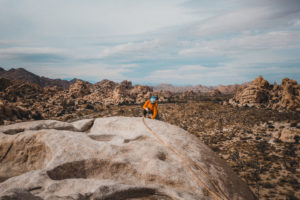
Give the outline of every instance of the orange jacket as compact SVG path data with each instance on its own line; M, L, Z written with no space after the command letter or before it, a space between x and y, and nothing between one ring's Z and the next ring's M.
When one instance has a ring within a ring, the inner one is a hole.
M144 105L143 107L144 109L148 108L149 110L153 111L152 119L155 119L157 115L158 105L156 101L153 105L150 101L151 100L147 100Z

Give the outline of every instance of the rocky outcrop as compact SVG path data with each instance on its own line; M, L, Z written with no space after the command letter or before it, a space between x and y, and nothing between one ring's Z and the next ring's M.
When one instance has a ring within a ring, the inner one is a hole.
M24 99L35 99L35 97L39 94L43 93L43 89L39 86L38 85L25 82L16 82L13 84L8 84L9 86L5 88L6 89L2 91L0 95L1 98L7 100L11 102L16 102L21 101Z
M78 115L86 115L94 111L98 112L104 107L111 105L122 105L143 104L150 96L154 95L159 97L159 102L169 102L173 94L169 92L153 92L152 88L148 86L136 85L134 87L130 81L124 81L119 84L108 80L104 80L98 83L94 84L77 79L66 91L61 87L56 86L52 87L40 87L39 85L21 81L12 81L2 78L0 81L0 99L6 107L1 106L0 120L0 124L5 124L4 121L13 121L33 119L43 119L56 118L66 120L74 118ZM12 107L12 112L4 111L5 110L11 110Z
M91 84L88 82L80 80L78 80L73 84L71 85L68 91L69 95L74 99L80 97L85 97L83 96L87 95L91 93Z
M134 87L130 81L123 81L119 84L112 81L106 80L96 83L93 87L93 92L89 95L88 95L83 98L89 102L93 102L94 103L98 102L104 105L121 105L140 104L146 101L150 97L153 92L152 88L148 86L136 85Z
M281 85L271 85L265 80L260 76L254 80L251 84L240 87L237 92L233 98L229 100L229 103L235 106L263 107L272 109L277 110L289 110L300 111L300 88L297 82L293 80L287 78L283 79Z
M149 86L136 85L135 87L131 89L129 93L131 94L129 95L135 98L135 103L139 104L143 103L148 99L150 98L153 91ZM167 96L166 94L165 96Z
M234 94L236 93L238 88L243 85L247 85L247 83L245 83L241 85L237 84L231 85L219 85L214 88L218 90L223 94Z
M117 85L113 92L113 101L117 104L132 104L134 101L134 99L130 97L129 92L133 87L131 82L124 80L126 81L122 81L119 85Z
M7 121L16 121L14 122L30 119L42 119L41 114L38 112L29 110L23 107L19 106L15 104L12 105L7 103L7 101L1 101L0 99L0 124L2 124L4 123L3 119L5 119Z
M184 156L194 172L195 176L186 167L181 160L165 146L160 143L149 131L144 125L141 118L112 117L114 118L99 118L94 121L88 120L69 123L54 121L39 121L23 123L0 127L0 199L19 199L26 197L30 199L161 199L169 200L174 199L217 199L212 194L218 195L222 199L240 200L245 199L250 200L255 198L248 186L237 177L229 167L206 146L193 136L182 129L160 121L146 119L146 123L168 143L176 147L178 152L184 152ZM202 185L195 177L201 178ZM204 186L205 184L211 193Z
M297 81L286 78L282 80L282 85L278 87L274 87L273 92L273 96L277 97L277 96L282 98L279 98L279 102L273 107L285 108L290 110L299 109L300 112L300 87L297 82ZM273 98L276 100L274 102L275 104L277 99Z
M159 103L166 103L172 101L174 101L174 97L175 98L173 93L169 91L155 91L157 92L153 92L153 96L155 96L158 100ZM148 95L146 95L145 97L147 100L148 96Z
M5 90L5 89L11 85L12 85L12 82L9 80L4 78L0 78L0 92Z
M181 94L180 93L179 99L182 100L192 100L196 99L199 95L199 94L191 90L185 92Z
M219 91L221 90L215 89L213 91L209 93L209 96L214 97L216 97L221 95L223 94Z

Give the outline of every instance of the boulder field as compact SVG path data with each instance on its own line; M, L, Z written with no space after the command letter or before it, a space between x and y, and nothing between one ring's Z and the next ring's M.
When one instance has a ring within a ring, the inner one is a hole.
M87 119L70 123L51 120L46 120L26 122L0 127L0 199L43 199L47 200L58 199L99 199L103 200L144 199L177 200L181 199L196 200L203 199L207 200L214 199L251 200L256 198L248 187L231 169L226 163L196 137L180 128L161 121L145 119L146 125L152 129L159 137L176 151L177 155L155 137L143 122L142 118L124 117L111 117L107 118Z

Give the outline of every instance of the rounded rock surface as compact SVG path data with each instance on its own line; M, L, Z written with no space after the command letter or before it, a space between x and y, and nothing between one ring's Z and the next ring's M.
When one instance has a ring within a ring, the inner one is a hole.
M239 178L235 174L223 160L216 156L214 152L192 135L180 128L161 121L145 119L146 125L150 127L169 147L159 141L144 124L142 118L116 117L95 119L93 124L90 120L68 123L49 121L32 122L32 128L30 122L1 127L0 132L0 178L8 171L10 175L0 182L0 197L17 188L28 192L36 197L44 199L144 199L164 199L168 200L175 199L214 199L247 200L256 199L246 184ZM26 152L35 157L32 169L30 161L23 162L24 168L6 168L12 166L4 163L12 163L8 155L15 152L15 160L24 160L21 147L22 141L29 141ZM171 147L178 155L171 151ZM14 134L7 134L14 131Z

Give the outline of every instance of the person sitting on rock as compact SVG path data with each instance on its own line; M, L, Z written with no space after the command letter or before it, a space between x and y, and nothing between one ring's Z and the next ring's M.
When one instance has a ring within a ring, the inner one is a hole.
M158 106L156 98L153 95L151 98L146 101L143 107L143 114L145 118L147 114L151 114L152 115L152 119L156 119L158 115Z

